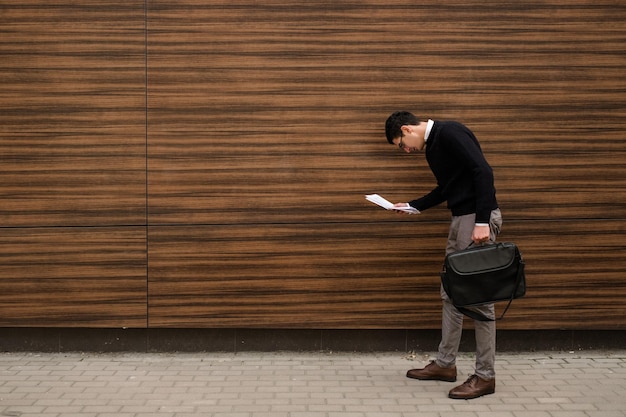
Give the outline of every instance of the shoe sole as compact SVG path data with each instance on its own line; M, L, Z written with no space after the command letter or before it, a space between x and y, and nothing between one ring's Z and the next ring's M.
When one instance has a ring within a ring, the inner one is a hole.
M452 382L456 382L457 380L457 378L446 378L428 377L422 378L411 376L407 374L407 378L419 380L431 380L435 381Z

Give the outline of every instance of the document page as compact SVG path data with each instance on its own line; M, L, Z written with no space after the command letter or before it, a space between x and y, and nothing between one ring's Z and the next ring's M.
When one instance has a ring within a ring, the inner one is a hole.
M370 194L365 196L367 200L379 206L388 210L397 210L405 212L411 214L417 214L420 212L414 208L410 206L404 207L394 207L393 203L387 200L383 197L377 194Z

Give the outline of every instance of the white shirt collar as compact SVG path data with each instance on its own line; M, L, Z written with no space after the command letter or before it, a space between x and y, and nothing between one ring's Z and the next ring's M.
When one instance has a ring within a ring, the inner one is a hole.
M425 132L424 138L424 142L427 142L428 139L431 131L434 124L434 121L431 119L429 119L427 123L427 126Z

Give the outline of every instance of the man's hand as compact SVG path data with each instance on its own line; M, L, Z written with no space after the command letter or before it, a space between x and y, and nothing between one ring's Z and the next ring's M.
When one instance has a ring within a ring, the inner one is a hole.
M407 208L411 206L407 203L396 203L395 202L394 207L403 208ZM408 214L412 214L408 212L401 210L393 210L397 213Z
M490 229L489 225L476 225L474 228L472 235L472 239L476 245L477 244L478 244L489 241L490 237Z

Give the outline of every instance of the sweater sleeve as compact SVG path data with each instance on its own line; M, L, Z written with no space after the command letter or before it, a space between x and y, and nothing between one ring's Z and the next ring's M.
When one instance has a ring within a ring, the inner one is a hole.
M427 209L435 206L445 201L445 199L441 192L441 187L438 186L426 195L420 198L410 201L408 204L413 207L420 211L423 211Z

